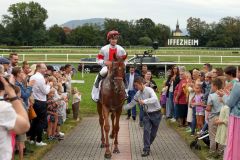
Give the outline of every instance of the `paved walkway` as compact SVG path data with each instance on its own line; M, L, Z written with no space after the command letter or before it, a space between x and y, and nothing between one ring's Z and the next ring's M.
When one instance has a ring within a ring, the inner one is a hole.
M187 145L176 132L167 126L165 120L161 121L159 130L156 138L154 142L151 147L151 151L150 156L142 159L141 154L143 144L142 139L143 129L138 126L138 121L134 122L133 120L125 120L126 116L122 116L120 123L119 144L120 154L112 154L112 160L198 160L198 157L191 151ZM104 160L104 155L105 149L100 149L100 127L98 121L98 117L91 117L87 118L84 118L82 122L74 129L74 131L58 144L49 152L45 155L44 160ZM111 144L113 144L113 140L110 140Z

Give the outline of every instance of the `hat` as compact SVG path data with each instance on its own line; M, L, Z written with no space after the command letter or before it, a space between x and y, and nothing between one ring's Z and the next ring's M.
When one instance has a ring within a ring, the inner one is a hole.
M27 75L31 76L35 73L36 69L36 64L32 64L34 65L31 65L30 70L31 68L31 72Z
M10 62L7 58L1 57L0 58L0 64L10 64Z

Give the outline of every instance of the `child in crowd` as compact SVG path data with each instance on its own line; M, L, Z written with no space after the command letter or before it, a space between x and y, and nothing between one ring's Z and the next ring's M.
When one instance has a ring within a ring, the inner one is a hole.
M168 86L166 86L166 81L163 82L162 90L160 96L160 103L162 108L161 108L163 116L164 118L166 115L166 105L167 97L166 97Z
M208 121L209 119L208 125L209 129L210 147L209 153L211 154L213 153L218 154L218 151L221 151L222 146L220 145L217 147L215 139L217 130L217 126L215 122L219 117L220 111L223 106L223 104L220 100L218 95L217 92L222 89L223 83L219 78L217 78L213 80L211 85L211 89L213 93L210 94L208 98L207 106L206 110L210 112L208 116Z
M192 107L195 107L196 111L197 128L199 130L201 130L203 126L204 122L204 103L202 99L203 99L202 89L201 86L203 86L199 83L196 83L194 86L194 90L195 94L193 98L191 103Z
M47 99L47 111L48 117L47 115L48 123L48 127L47 132L48 138L49 140L53 140L55 138L56 134L55 134L57 126L58 120L58 116L57 111L58 105L56 101L55 99L54 101L55 90L53 87L48 94Z
M63 139L64 135L64 133L60 132L61 125L62 125L64 121L63 120L63 116L65 112L66 114L66 106L67 96L63 94L63 88L62 84L58 83L57 87L56 85L57 89L56 87L57 91L57 94L59 98L59 103L57 111L58 115L58 122L57 126L56 135L59 139Z
M79 121L79 110L81 98L81 95L77 88L78 87L74 87L72 91L73 98L72 99L72 104L73 118L77 121Z
M215 123L218 127L217 126L217 131L215 141L219 144L225 146L226 146L227 133L228 121L229 116L230 112L230 110L228 106L224 105L221 109L220 114L218 119L216 119Z

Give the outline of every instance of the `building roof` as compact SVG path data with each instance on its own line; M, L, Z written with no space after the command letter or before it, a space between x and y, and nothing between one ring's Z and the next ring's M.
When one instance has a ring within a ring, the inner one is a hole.
M176 30L174 31L175 33L178 32L182 33L181 29L180 31L178 20L177 19Z

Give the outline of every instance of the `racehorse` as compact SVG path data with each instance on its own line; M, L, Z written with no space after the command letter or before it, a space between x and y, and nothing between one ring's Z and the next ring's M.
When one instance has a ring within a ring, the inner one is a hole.
M99 117L99 121L101 128L101 148L105 147L106 149L104 157L107 158L111 158L111 152L109 148L109 137L108 137L110 129L109 119L109 115L111 112L112 127L112 131L110 135L110 138L114 138L114 148L113 153L120 153L119 149L118 148L118 140L119 124L120 116L122 112L122 107L124 103L126 95L125 94L124 78L125 76L125 67L124 60L120 57L118 57L114 56L114 60L108 69L108 73L106 78L102 80L100 94L98 104L97 102L97 106ZM104 137L104 133L105 131L105 135Z

